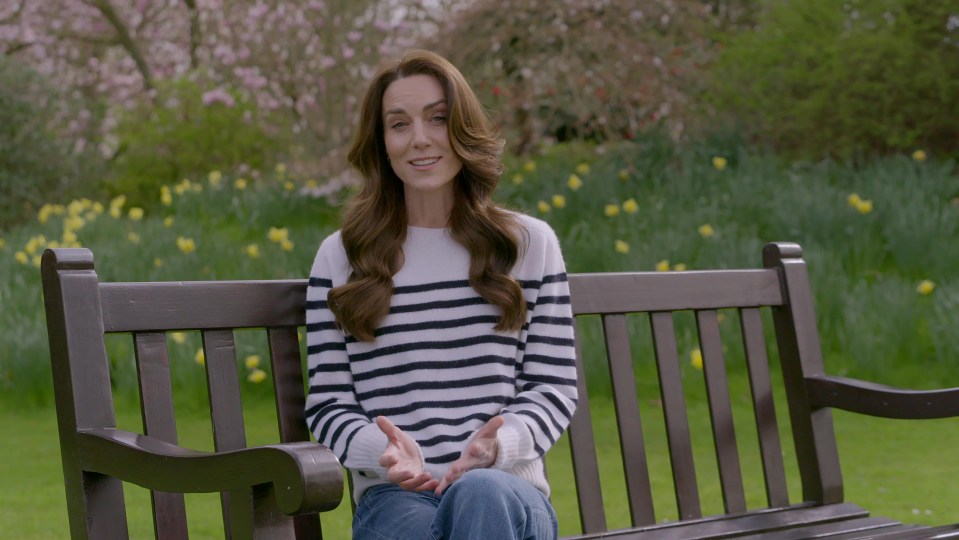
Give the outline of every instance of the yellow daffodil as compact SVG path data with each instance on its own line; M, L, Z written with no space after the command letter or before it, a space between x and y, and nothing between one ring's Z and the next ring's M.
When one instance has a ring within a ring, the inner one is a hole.
M79 215L86 209L84 205L82 200L72 200L67 206L67 213L72 216Z
M275 167L275 171L278 175L282 176L286 174L287 169L286 165L283 163L278 163Z
M176 241L177 247L185 254L189 254L195 251L196 246L195 242L192 238L188 238L179 236Z
M179 344L183 344L186 340L186 334L183 332L173 332L169 335L175 343Z
M112 217L116 219L118 219L122 216L121 208L113 206L111 206L108 213Z
M690 363L695 369L699 370L703 369L703 357L700 348L694 348L690 353Z
M856 193L852 193L847 196L847 202L851 207L855 208L858 204L862 202L861 197Z
M163 266L163 262L162 259L158 258L155 258L153 262L154 266L154 267L159 268Z
M687 270L687 265L684 263L678 263L673 266L673 270L678 272L682 272Z
M267 375L263 370L259 369L253 369L247 377L247 380L252 383L261 383L266 379Z
M211 186L217 187L221 184L222 180L222 173L218 170L214 170L208 173L208 180Z
M655 267L655 270L661 272L669 271L670 267L670 265L669 261L664 259L658 262Z
M168 186L161 186L161 193L160 197L161 203L165 206L170 206L172 203L172 192Z
M244 190L246 189L248 184L246 179L242 178L237 178L234 183L234 187L239 190Z
M636 200L631 198L627 200L622 204L622 208L626 213L632 214L638 212L639 208L638 204Z
M42 259L40 254L36 254L38 255L34 255L31 259L31 265L36 268L40 268Z
M261 364L261 359L259 355L248 355L245 359L245 365L247 369L251 370L257 368Z
M614 244L614 248L617 253L625 254L629 252L630 247L628 243L622 240L616 240Z
M912 153L912 159L918 162L924 162L927 158L927 153L923 150L919 149Z
M164 218L162 223L164 227L168 228L172 227L172 226L174 222L174 217L172 216L168 216Z
M47 240L44 235L38 235L30 238L24 248L24 251L29 255L33 255L39 251L47 244Z
M131 207L128 212L128 216L131 220L135 221L139 221L143 219L144 213L144 209L137 207Z
M84 219L89 222L95 221L98 215L97 213L91 210L87 212L83 215Z
M916 286L916 291L920 294L925 296L930 294L935 290L936 284L932 281L927 279L922 281Z
M260 258L260 250L258 244L252 243L254 244L249 244L244 247L244 251L247 256L251 258Z
M102 203L98 202L94 202L92 206L91 205L91 209L95 214L99 215L103 213L104 211L104 207Z
M136 233L132 231L128 233L127 238L131 243L135 244L139 244L140 242L140 236Z
M728 161L723 157L717 156L712 158L712 163L713 167L717 170L723 170L727 167Z
M519 185L523 183L524 179L523 175L519 173L517 173L513 175L511 180L514 185Z
M564 196L559 194L557 194L552 196L551 202L553 207L560 209L565 208L566 204L566 200Z
M65 229L62 237L62 241L67 244L71 244L77 241L78 237L74 231L67 229Z
M5 248L7 244L5 240L6 239L0 238L0 249L1 249Z
M607 204L604 208L604 214L608 217L614 217L620 214L620 206L617 204Z
M305 184L306 187L311 190L315 189L319 186L317 180L313 179L308 179Z
M871 200L862 200L857 203L855 207L856 211L862 214L867 214L873 211L873 204Z
M198 348L196 352L194 358L194 359L196 363L201 365L205 365L205 354L202 348Z
M178 196L182 196L182 195L190 190L192 184L189 179L183 179L173 187L174 191Z
M287 239L285 239L280 242L280 246L282 250L287 251L292 251L294 248L294 243Z
M26 265L29 261L29 256L23 251L17 251L14 256L15 259L18 263Z
M63 221L64 230L77 231L83 228L86 224L86 220L79 216L69 216Z
M628 180L629 176L629 172L626 168L622 169L618 172L618 176L619 180L624 181Z
M287 228L270 227L269 231L267 236L270 241L277 243L281 243L289 238L289 233Z
M582 187L583 183L582 179L576 174L570 174L567 184L572 191L576 191Z
M530 173L535 171L536 169L536 163L531 160L526 162L523 166L523 170Z
M699 234L704 238L709 238L711 237L716 233L711 225L707 223L700 226L698 229Z
M284 190L288 191L292 191L295 189L295 185L293 182L289 181L285 181L283 184Z
M38 220L40 224L45 224L49 218L52 213L52 205L48 204L44 204L38 212Z
M576 173L581 175L585 175L589 174L590 170L590 164L583 162L576 166L575 169Z
M537 202L537 208L540 213L546 213L550 211L551 209L550 204L545 201L541 200Z
M112 210L114 208L120 209L125 205L126 201L126 195L119 195L111 200L109 204Z

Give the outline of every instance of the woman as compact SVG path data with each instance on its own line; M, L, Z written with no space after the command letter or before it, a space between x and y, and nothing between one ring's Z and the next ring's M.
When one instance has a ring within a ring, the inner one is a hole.
M323 240L312 268L307 300L307 332L310 387L306 407L307 423L319 442L331 448L351 473L357 505L353 527L354 538L446 538L463 539L556 538L557 528L543 466L543 455L568 426L577 398L572 323L565 269L556 236L545 222L497 207L490 198L500 177L503 143L462 74L444 58L426 51L414 51L376 73L363 101L358 130L348 160L363 175L364 185L345 210L342 229Z

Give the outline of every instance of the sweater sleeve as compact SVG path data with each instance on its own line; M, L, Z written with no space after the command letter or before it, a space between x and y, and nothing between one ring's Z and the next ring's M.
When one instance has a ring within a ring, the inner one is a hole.
M545 243L540 250L530 249L530 255L538 253L542 258L542 274L531 310L523 346L519 353L516 382L517 394L503 410L504 424L498 433L499 451L494 468L507 470L542 457L568 427L575 409L577 398L575 352L572 315L566 271L556 234L545 225L534 237Z
M379 465L379 460L387 444L387 438L372 421L359 403L354 390L347 352L345 334L335 325L335 318L327 303L327 295L333 284L333 270L338 262L345 266L346 258L337 234L325 240L319 249L312 268L307 291L306 318L309 391L307 395L305 415L308 426L318 442L330 448L345 467L371 477L385 477L387 471Z

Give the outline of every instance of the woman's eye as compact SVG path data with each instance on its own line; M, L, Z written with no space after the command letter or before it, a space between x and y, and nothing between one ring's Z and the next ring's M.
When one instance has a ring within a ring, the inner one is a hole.
M441 123L446 121L446 116L442 115L435 115L432 119L433 121L437 123Z
M399 121L401 122L396 122L391 125L391 128L394 129L398 129L403 127L407 124L405 122Z

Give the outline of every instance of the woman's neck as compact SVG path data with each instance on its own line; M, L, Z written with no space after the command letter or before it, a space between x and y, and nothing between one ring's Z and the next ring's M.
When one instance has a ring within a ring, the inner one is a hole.
M444 228L448 226L454 203L454 195L452 191L440 190L426 192L408 189L405 193L405 202L408 219L408 225L416 227L431 228Z

